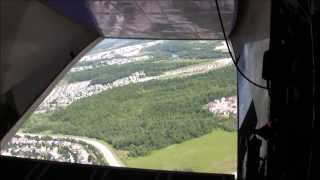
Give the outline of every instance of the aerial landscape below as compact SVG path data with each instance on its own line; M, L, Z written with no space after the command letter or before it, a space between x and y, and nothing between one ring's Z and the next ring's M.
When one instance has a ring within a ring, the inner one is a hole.
M60 81L34 112L25 122L18 132L1 152L2 155L76 163L153 169L218 173L232 173L236 172L237 152L237 95L236 72L223 41L203 40L149 40L105 39L80 59Z

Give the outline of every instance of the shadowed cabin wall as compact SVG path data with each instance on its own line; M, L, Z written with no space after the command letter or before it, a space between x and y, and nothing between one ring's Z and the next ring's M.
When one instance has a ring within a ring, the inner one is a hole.
M15 123L17 127L22 122L16 123L22 116L47 88L50 84L65 67L74 59L76 59L78 54L99 37L98 33L82 25L77 24L37 1L15 0L5 0L1 2L1 49L0 74L0 139ZM3 139L2 144L7 140ZM15 130L13 128L11 135Z

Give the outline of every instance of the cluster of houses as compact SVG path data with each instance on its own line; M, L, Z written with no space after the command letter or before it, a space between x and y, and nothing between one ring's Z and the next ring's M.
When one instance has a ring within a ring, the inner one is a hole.
M93 63L95 64L93 65L81 65L81 64L70 69L70 71L71 73L76 72L85 71L83 70L88 70L105 66L112 65L118 65L135 62L142 61L144 61L152 58L152 56L144 55L142 56L138 56L126 58L121 58L103 59Z
M85 142L80 142L80 141L68 138L55 138L48 136L41 136L19 135L15 135L11 140L6 146L5 148L0 151L1 155L6 156L12 156L26 158L31 158L36 159L57 161L64 162L76 163L89 164L96 164L94 156L91 155L86 147Z
M206 105L209 111L216 114L221 117L226 117L226 118L230 117L234 117L235 118L237 114L237 98L236 96L233 96L229 97L223 97L220 99L214 100L214 101L209 103Z
M161 40L156 40L158 41L153 41L149 42L141 43L133 45L126 46L118 48L110 49L105 51L92 54L90 54L83 56L80 60L80 62L89 61L94 61L106 59L112 59L116 57L128 57L137 56L141 53L144 48L150 47L164 42Z
M104 91L117 87L123 86L132 83L142 82L147 81L154 78L146 78L145 74L142 70L141 72L136 72L126 77L118 79L110 83L102 84L92 84L91 81L84 81L67 84L62 84L57 86L53 90L49 95L40 105L36 110L35 113L44 113L49 111L53 111L59 108L64 108L68 106L77 100L94 95L98 94ZM141 55L141 52L144 48L156 45L164 41L158 40L159 41L154 41L127 46L119 48L109 49L111 50L86 55L80 59L80 64L83 62L88 62L91 64L85 65L78 65L74 67L70 70L72 73L91 69L109 65L131 63L131 62L142 61L152 58L148 55Z
M75 101L84 98L95 95L107 90L113 89L113 88L127 85L131 83L135 83L145 81L144 77L147 75L143 71L139 71L132 74L130 76L118 79L110 83L104 84L91 84L91 81L84 81L73 83L57 86L50 94L40 105L34 113L44 113L49 111L53 111L59 108L64 108L71 104Z

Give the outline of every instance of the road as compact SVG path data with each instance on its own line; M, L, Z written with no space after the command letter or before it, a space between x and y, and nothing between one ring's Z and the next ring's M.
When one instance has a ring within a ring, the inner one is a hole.
M122 167L124 167L124 164L120 161L119 161L108 147L98 141L94 139L80 137L76 136L64 135L43 135L39 134L21 133L17 133L17 135L21 135L19 136L25 135L42 137L43 136L49 136L53 138L54 139L69 138L84 142L93 146L100 152L108 163L109 166Z
M92 139L77 137L71 136L68 138L72 138L80 141L87 142L85 143L90 144L96 148L104 157L108 163L109 166L122 167L124 167L124 165L115 157L110 149L101 143L96 140L90 140Z

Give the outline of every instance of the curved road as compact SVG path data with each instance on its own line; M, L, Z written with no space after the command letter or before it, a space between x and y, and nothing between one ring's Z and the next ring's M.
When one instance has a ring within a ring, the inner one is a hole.
M108 163L109 166L122 167L124 167L123 163L118 160L109 148L98 141L94 139L78 137L79 136L61 135L45 135L37 134L21 133L17 133L17 135L22 135L37 136L41 137L42 136L49 136L55 139L64 138L69 138L84 142L93 146L100 152Z
M85 142L93 146L100 151L100 152L104 157L108 163L109 166L122 167L124 167L124 165L115 157L110 149L101 143L96 140L93 140L86 138L77 137L73 136L69 136L69 138L72 138L81 141Z

